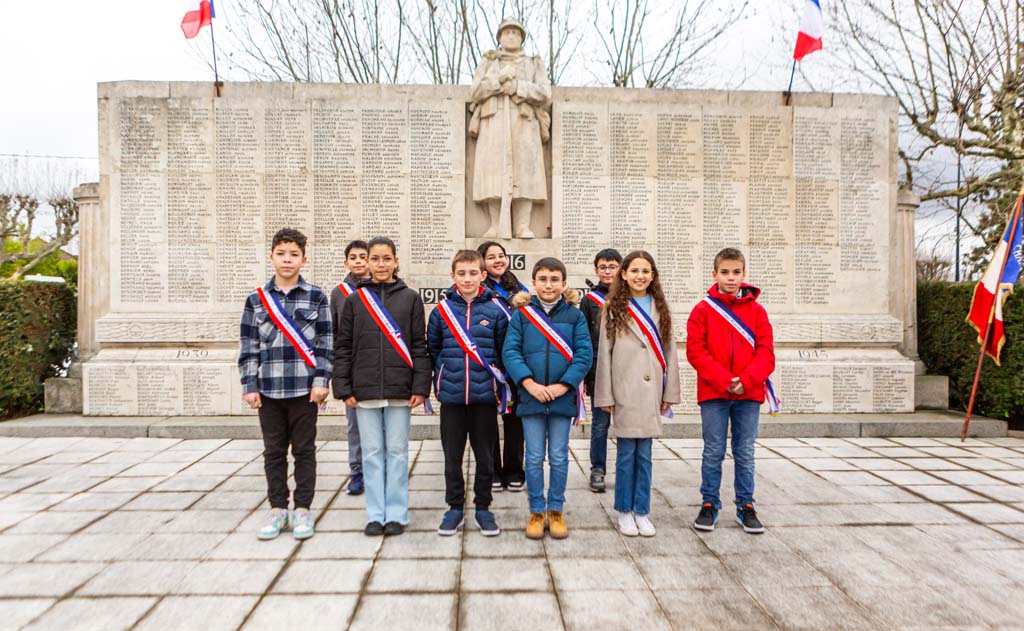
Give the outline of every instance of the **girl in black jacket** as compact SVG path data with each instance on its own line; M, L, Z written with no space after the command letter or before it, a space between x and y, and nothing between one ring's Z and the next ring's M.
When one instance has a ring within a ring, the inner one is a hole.
M356 293L344 302L335 341L335 359L332 387L336 397L343 399L348 407L355 408L361 441L368 521L365 535L399 535L408 523L408 439L411 409L423 404L430 391L431 367L426 345L424 305L418 293L395 276L399 262L395 245L389 238L377 237L369 242L369 265L371 277L360 282Z

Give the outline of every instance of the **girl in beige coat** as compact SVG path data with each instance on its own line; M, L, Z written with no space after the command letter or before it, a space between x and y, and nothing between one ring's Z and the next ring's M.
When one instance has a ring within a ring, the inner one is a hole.
M668 413L672 404L680 402L680 379L676 349L672 336L671 314L663 293L653 257L645 251L634 251L625 258L602 313L594 404L612 413L612 430L616 439L617 451L614 507L618 514L619 531L626 536L654 536L656 531L649 518L652 475L652 439L661 435L662 416Z

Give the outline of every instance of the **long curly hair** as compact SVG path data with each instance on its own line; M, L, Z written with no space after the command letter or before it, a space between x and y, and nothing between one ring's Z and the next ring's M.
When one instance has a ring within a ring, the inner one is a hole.
M658 315L658 331L663 345L671 344L673 335L671 313L661 285L658 269L651 254L643 250L636 250L628 254L625 258L607 296L607 302L603 310L609 336L613 338L627 333L632 316L628 313L631 295L629 284L622 278L634 260L642 258L650 264L652 269L652 280L647 290L653 301L653 305Z

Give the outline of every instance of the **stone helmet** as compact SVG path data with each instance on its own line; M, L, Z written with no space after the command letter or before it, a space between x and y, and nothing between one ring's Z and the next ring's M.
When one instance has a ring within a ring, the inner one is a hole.
M500 37L503 30L507 28L517 28L522 34L524 42L527 37L527 32L524 26L519 20L512 18L506 18L498 26L495 35L496 41L500 41Z

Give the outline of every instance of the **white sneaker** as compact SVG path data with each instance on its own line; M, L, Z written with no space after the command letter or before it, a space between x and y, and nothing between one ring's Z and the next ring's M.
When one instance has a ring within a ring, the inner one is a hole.
M647 537L653 537L656 533L656 529L650 520L648 515L635 515L635 522L640 536Z
M290 528L289 512L287 509L275 508L270 511L264 524L258 531L257 535L260 540L268 540L276 538L282 531Z
M618 512L618 529L621 534L625 536L634 537L640 535L633 513L629 512Z

